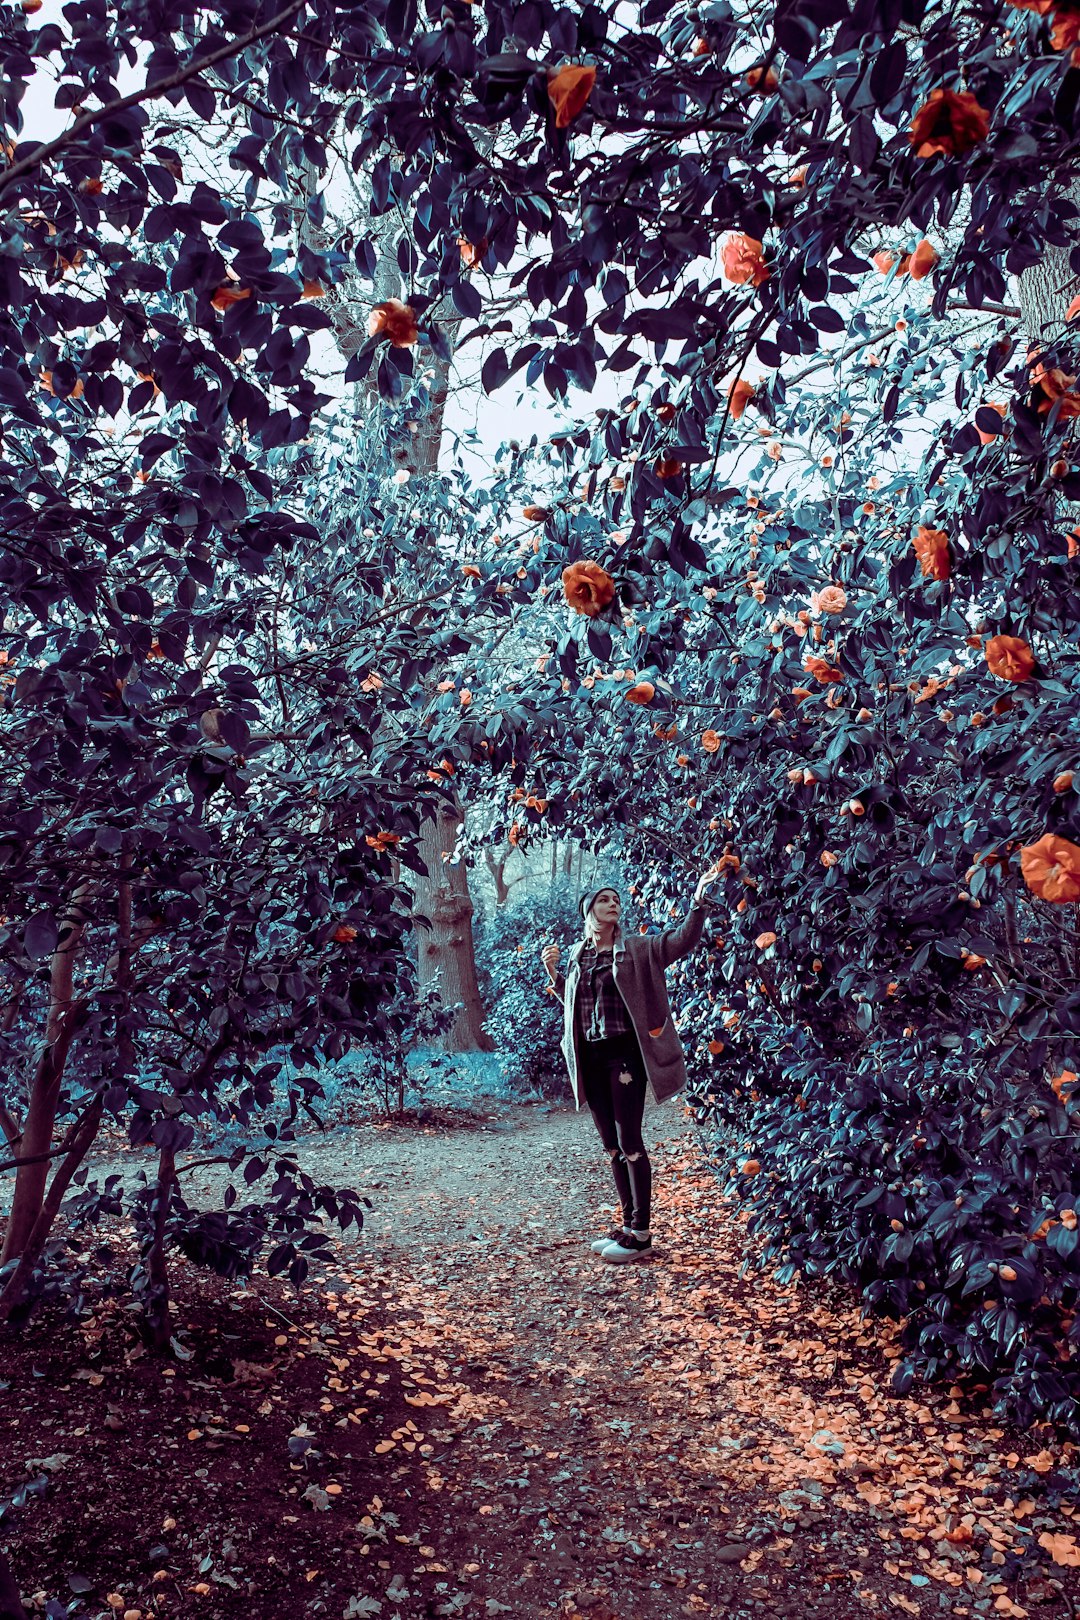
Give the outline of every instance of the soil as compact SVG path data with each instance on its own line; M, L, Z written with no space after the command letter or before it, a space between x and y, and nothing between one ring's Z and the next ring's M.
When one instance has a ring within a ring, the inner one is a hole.
M650 1110L645 1123L655 1168L654 1255L615 1267L592 1255L588 1241L609 1227L614 1187L590 1119L559 1106L490 1102L471 1113L434 1110L401 1125L372 1120L299 1140L301 1166L327 1183L353 1182L373 1202L363 1232L335 1242L333 1260L297 1290L262 1276L240 1290L174 1261L176 1349L162 1360L144 1350L124 1294L103 1295L77 1325L44 1306L19 1338L0 1343L0 1505L0 1535L30 1613L80 1616L394 1620L463 1615L605 1620L896 1615L1074 1616L1078 1587L1075 1448L995 1423L978 1384L891 1394L896 1328L862 1320L849 1295L829 1284L778 1286L771 1273L744 1272L754 1246L678 1104ZM217 1200L229 1176L223 1165L203 1165L185 1177L192 1202ZM92 1166L134 1180L149 1160L114 1148Z

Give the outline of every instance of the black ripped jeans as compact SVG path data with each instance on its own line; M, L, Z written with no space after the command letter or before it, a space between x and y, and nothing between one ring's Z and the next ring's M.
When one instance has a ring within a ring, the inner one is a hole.
M578 1051L585 1097L611 1164L622 1210L623 1224L640 1231L649 1229L652 1179L651 1164L641 1135L647 1083L643 1060L635 1035L630 1032L592 1043L580 1037Z

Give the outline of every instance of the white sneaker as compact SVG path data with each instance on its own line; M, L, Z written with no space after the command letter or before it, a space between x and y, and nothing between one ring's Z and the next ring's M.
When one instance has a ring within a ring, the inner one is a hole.
M652 1252L652 1238L651 1233L641 1238L632 1231L623 1231L599 1251L602 1259L610 1263L618 1264L643 1259Z
M607 1247L629 1232L631 1228L625 1227L613 1227L605 1236L592 1242L591 1247L592 1252L599 1254Z

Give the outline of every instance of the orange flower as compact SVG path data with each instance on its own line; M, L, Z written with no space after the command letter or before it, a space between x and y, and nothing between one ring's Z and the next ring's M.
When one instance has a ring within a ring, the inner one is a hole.
M251 297L251 288L227 283L218 287L211 298L211 303L214 308L223 311L235 304Z
M51 370L42 370L39 375L43 387L50 395L54 394ZM79 399L84 394L84 384L82 379L78 377L71 392L67 397L71 399Z
M744 412L747 405L755 399L756 391L753 385L747 380L743 378L737 378L730 387L727 396L730 402L730 415L735 420L739 420Z
M631 687L625 694L627 700L637 704L648 704L655 695L655 689L651 682L643 681Z
M1007 408L1003 402L987 401L982 408L996 410L1004 420ZM985 432L980 428L975 427L982 445L988 444L994 441L999 435Z
M656 410L655 414L660 421L666 423L674 419L677 412L676 406L670 402L663 402L656 406Z
M374 307L369 317L368 332L371 337L386 336L395 347L407 347L417 343L418 329L415 314L411 306L397 299L389 299Z
M768 279L769 271L764 261L762 242L744 233L733 233L726 241L722 250L722 266L725 276L735 284L752 283L755 288Z
M1022 874L1029 890L1037 897L1055 903L1071 903L1080 901L1080 846L1049 832L1034 844L1021 849L1020 856Z
M458 244L462 263L467 269L476 268L480 263L489 245L486 237L481 238L480 242L474 244L464 237L458 237Z
M1080 40L1080 14L1069 4L1062 5L1058 4L1051 7L1053 14L1053 24L1051 30L1051 44L1058 51L1074 50Z
M548 509L542 506L536 505L528 505L522 509L522 516L529 521L544 521L549 514Z
M319 282L315 281L305 281L303 285L303 290L301 296L305 300L319 299L325 297L325 290Z
M1065 320L1070 321L1078 314L1080 314L1080 294L1078 294L1070 303L1066 311Z
M1063 1100L1070 1090L1076 1084L1078 1076L1074 1071L1064 1069L1051 1080L1051 1088L1058 1097Z
M988 641L985 650L985 658L991 673L999 678L1015 682L1023 682L1030 678L1035 666L1035 658L1029 645L1020 638L999 634Z
M779 79L772 67L764 70L760 66L749 69L746 75L746 83L752 89L761 89L772 92L778 88Z
M842 671L829 665L824 658L811 655L804 660L804 666L809 674L821 683L826 684L842 682L844 677Z
M943 531L920 526L912 542L924 576L939 581L948 579L951 569L948 535Z
M722 1040L714 1039L709 1041L707 1049L711 1055L719 1055L725 1048L725 1044Z
M1073 785L1074 775L1073 771L1069 770L1059 774L1054 778L1052 786L1055 793L1063 793L1068 791Z
M722 740L721 735L713 729L709 728L704 731L701 738L702 746L707 752L716 752L720 747Z
M817 605L823 612L833 615L841 614L845 610L848 600L846 592L843 587L836 585L828 585L817 594Z
M908 266L909 274L913 280L919 280L925 278L939 262L940 255L927 239L923 239L910 256Z
M556 128L566 128L583 110L590 96L596 80L596 69L578 64L567 64L550 78L547 87L548 96L555 111Z
M334 931L332 937L335 942L342 943L351 943L357 938L358 932L355 926L344 924L339 924Z
M683 463L677 459L663 458L656 463L654 469L656 476L663 479L672 478L680 476L683 470Z
M987 138L990 126L990 115L979 103L974 93L938 88L931 92L926 102L917 110L909 131L909 139L917 157L924 158L938 154L962 157Z
M570 606L589 617L596 617L612 600L615 593L615 583L609 574L595 561L586 560L569 565L563 570L562 579L565 597Z
M476 564L465 564L461 566L461 571L465 576L479 579L483 576L481 570Z
M758 935L754 943L759 950L763 950L767 949L776 943L777 937L774 931L766 931Z
M1069 376L1059 368L1046 369L1040 362L1031 373L1031 384L1035 394L1035 405L1039 414L1048 414L1056 402L1060 402L1058 412L1059 419L1068 419L1080 416L1080 395L1074 391L1072 386L1077 380L1076 376Z
M876 268L883 274L887 274L892 268L895 262L895 256L887 250L883 249L874 253L872 261Z
M401 835L381 831L374 835L365 835L365 842L371 847L381 852L401 841Z

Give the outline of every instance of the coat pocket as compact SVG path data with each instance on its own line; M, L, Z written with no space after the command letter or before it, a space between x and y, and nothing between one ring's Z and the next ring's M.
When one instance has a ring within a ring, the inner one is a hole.
M669 1014L661 1026L650 1028L647 1054L649 1062L656 1067L664 1067L683 1062L683 1053L681 1041Z

